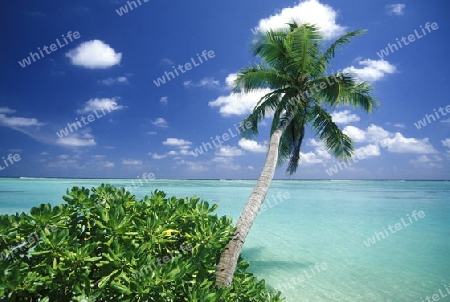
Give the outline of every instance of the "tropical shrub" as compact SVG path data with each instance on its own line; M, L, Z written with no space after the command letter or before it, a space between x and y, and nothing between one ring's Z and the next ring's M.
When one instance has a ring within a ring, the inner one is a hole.
M235 279L231 287L220 289L214 287L216 265L220 255L234 230L231 219L213 214L218 205L212 206L196 197L180 199L175 197L167 198L164 192L156 191L140 200L122 188L118 189L110 185L103 185L92 189L73 187L63 198L67 203L52 207L49 203L32 208L29 214L0 215L0 301L203 301L282 301L280 294L266 287L263 280L259 281L248 271L249 263L240 258Z

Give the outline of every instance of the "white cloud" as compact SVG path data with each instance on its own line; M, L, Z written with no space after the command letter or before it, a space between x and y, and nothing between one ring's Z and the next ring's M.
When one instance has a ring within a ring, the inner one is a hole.
M220 87L220 81L214 79L214 78L207 77L202 79L197 83L195 83L191 81L185 81L184 84L185 87L190 88L206 87L211 88L216 88Z
M315 147L314 150L306 153L300 152L300 162L299 160L300 165L310 165L323 163L327 162L331 160L332 156L326 149L322 141L320 141L313 139L309 139L307 143L305 143L309 146Z
M357 127L353 126L346 126L343 130L343 132L351 138L355 142L364 142L365 140L365 132Z
M163 142L163 145L173 146L177 146L181 147L182 146L190 145L193 144L189 141L183 139L173 138L167 138L166 141Z
M81 44L76 48L66 53L66 57L68 57L73 65L81 66L90 69L105 69L111 67L120 63L122 57L122 53L116 53L114 49L107 44L99 40L91 40Z
M369 142L379 142L388 137L392 136L392 134L382 128L382 127L371 124L367 129L365 135L366 141Z
M75 136L71 137L68 137L60 138L55 142L59 145L61 145L67 147L89 147L94 146L98 143L96 143L94 138L82 138Z
M165 105L168 103L169 98L166 96L162 97L161 97L159 101L161 103Z
M306 23L317 24L325 38L330 39L334 38L344 33L345 29L346 28L336 23L337 15L337 11L330 6L325 4L323 4L316 0L306 0L293 7L285 8L279 13L268 18L260 20L259 23L258 30L262 31L266 31L269 29L275 29L286 28L289 26L286 24L294 20L301 24Z
M232 89L234 86L234 82L237 78L237 73L232 73L228 75L225 80L226 87L229 89Z
M357 68L353 66L348 67L343 70L344 73L350 73L354 75L358 79L361 81L365 81L374 82L379 80L383 78L387 74L391 74L396 72L396 66L392 65L387 61L383 60L375 60L367 59L358 62L359 65L364 66L361 68Z
M300 162L298 162L302 165L309 165L323 163L324 161L324 160L320 155L313 152L302 153L301 151L300 156Z
M441 160L443 159L436 155L432 156L432 158L427 155L421 155L414 159L409 161L409 163L418 168L442 168L443 166L437 163L443 161Z
M336 111L331 114L333 122L343 124L347 124L360 121L360 117L359 116L355 114L351 114L351 111L349 110L343 110L345 111L336 112Z
M379 142L393 135L381 127L371 124L365 131L357 127L353 126L346 126L342 131L351 138L355 142Z
M307 141L307 145L309 146L318 147L322 147L323 145L323 143L322 142L315 139L310 139Z
M168 125L167 121L163 118L157 118L156 120L152 121L152 124L158 127L167 128L168 126Z
M241 115L248 114L252 112L255 106L263 96L271 91L268 89L261 89L263 90L258 90L248 93L231 93L230 95L217 97L217 99L208 103L208 106L213 107L219 107L219 111L222 116Z
M252 112L255 106L263 96L272 91L268 89L260 89L262 90L257 90L250 93L231 93L225 96L221 96L214 100L209 102L207 106L214 107L219 107L219 111L222 116L241 115L248 114ZM225 81L225 85L227 89L231 90L234 86L234 82L237 77L237 73L231 73L226 77Z
M40 122L35 118L13 117L9 117L4 114L0 114L0 125L3 125L9 127L24 127L37 126L41 126L45 124Z
M267 147L263 145L259 145L256 141L243 138L241 139L240 139L238 143L241 148L247 151L259 153L263 153L267 152Z
M404 14L404 10L406 6L406 4L388 4L390 5L386 5L386 9L389 14L402 15Z
M411 153L428 154L437 153L436 149L430 144L428 138L423 139L409 138L405 138L401 133L397 132L393 138L384 139L381 143L386 146L389 152L398 153Z
M127 77L123 76L115 78L110 77L106 79L99 81L101 84L109 86L113 85L117 83L122 84L129 84Z
M447 138L441 141L444 146L450 148L450 138Z
M91 113L94 111L99 111L103 110L108 112L116 110L119 110L125 108L122 106L118 105L117 100L120 98L114 97L112 98L93 98L89 100L84 104L84 108L82 109L77 110L77 113L82 114Z
M12 114L16 112L16 110L11 109L7 107L0 107L0 114Z
M234 146L220 146L218 150L216 151L215 155L228 157L239 156L246 154L240 149Z
M352 157L358 157L365 158L373 156L379 156L381 155L380 148L378 145L370 144L369 145L355 149L354 152L354 156Z
M159 155L155 153L153 154L152 155L152 159L157 159L155 160L163 159L167 157L167 155Z
M132 159L123 159L122 162L123 165L132 165L134 166L141 165L144 163L140 160Z

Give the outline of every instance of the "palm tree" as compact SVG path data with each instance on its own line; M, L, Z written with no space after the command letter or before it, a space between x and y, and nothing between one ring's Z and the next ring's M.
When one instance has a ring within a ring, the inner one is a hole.
M337 49L350 42L352 37L364 34L362 30L349 32L340 37L324 51L321 50L324 39L315 25L290 23L287 30L271 30L260 35L252 47L253 55L261 58L261 64L255 64L240 71L234 83L234 92L249 92L266 88L272 91L263 96L245 121L252 125L244 135L248 138L258 134L258 123L268 115L273 115L268 152L262 172L253 191L236 224L236 230L221 256L216 272L216 286L225 287L231 284L241 250L250 229L268 192L276 168L288 162L286 172L290 176L296 172L300 158L300 151L307 125L310 127L329 152L339 159L348 160L353 154L352 140L340 130L326 110L341 106L349 106L370 112L378 104L370 94L371 86L365 82L359 82L348 73L327 74L327 69Z

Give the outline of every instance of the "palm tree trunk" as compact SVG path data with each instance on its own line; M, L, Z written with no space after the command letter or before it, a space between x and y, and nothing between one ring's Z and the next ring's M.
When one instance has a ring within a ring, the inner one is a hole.
M281 137L286 127L286 126L276 129L271 136L268 152L263 169L255 187L252 192L249 199L240 216L236 225L236 231L233 236L233 237L227 244L218 264L216 272L216 287L226 287L231 285L236 268L239 256L246 238L270 187L271 182L273 178L278 158L278 149ZM288 125L290 121L288 121L283 125Z

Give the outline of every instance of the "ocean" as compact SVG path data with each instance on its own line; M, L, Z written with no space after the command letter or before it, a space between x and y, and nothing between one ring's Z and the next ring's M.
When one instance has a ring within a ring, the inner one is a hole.
M288 301L365 301L400 302L450 301L450 181L318 181L274 180L264 206L257 218L244 246L243 255L251 264L250 270L259 278L265 279L267 284L281 290ZM178 197L197 196L205 200L220 205L216 213L237 219L255 184L255 180L148 180L140 183L134 179L135 188L131 192L140 198L157 189ZM58 204L63 202L62 197L68 188L75 186L93 187L105 182L118 186L132 186L132 180L121 179L10 179L0 179L0 214L28 211L32 207L44 203Z

